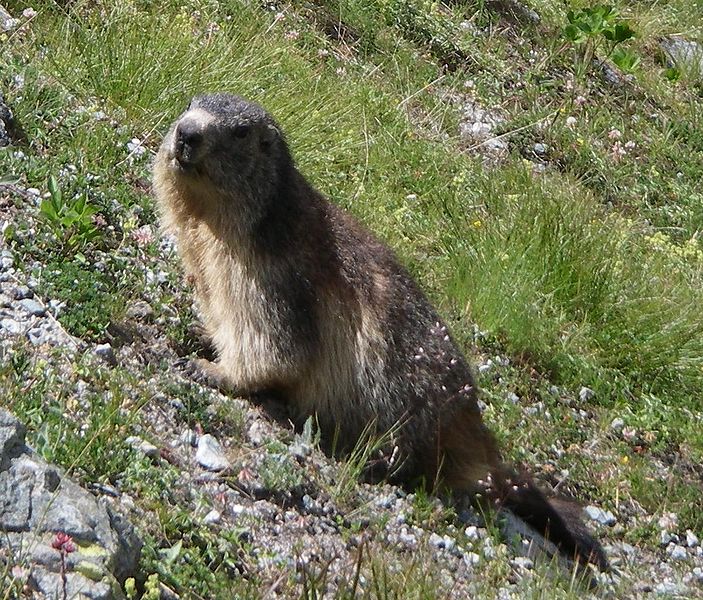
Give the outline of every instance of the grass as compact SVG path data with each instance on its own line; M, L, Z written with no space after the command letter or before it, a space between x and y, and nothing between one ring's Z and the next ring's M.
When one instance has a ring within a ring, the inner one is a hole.
M263 103L282 124L302 172L334 201L353 212L397 251L450 321L457 337L477 356L507 355L511 364L481 378L489 406L486 415L513 459L535 465L554 460L553 447L575 493L613 507L626 500L637 501L651 514L674 509L685 527L703 528L694 508L697 490L694 470L703 455L701 390L703 382L702 208L703 108L701 74L684 64L666 66L656 43L660 36L677 33L701 41L701 2L612 3L637 35L626 46L640 60L630 79L613 86L590 61L574 68L575 47L565 38L566 7L552 0L530 2L542 17L540 24L512 26L486 2L317 0L277 6L207 2L37 2L37 15L24 28L4 36L0 82L29 142L21 154L0 149L0 181L9 175L45 193L56 176L64 204L83 197L96 215L96 233L80 237L66 225L41 220L39 206L24 207L4 236L23 266L37 278L40 295L66 303L60 319L64 329L90 343L109 340L108 325L122 321L132 302L147 298L157 316L154 325L183 346L192 310L176 271L157 272L158 243L136 241L141 227L155 226L156 218L148 192L149 158L131 155L126 145L135 136L153 153L164 130L196 92L228 89ZM162 473L151 488L142 484L149 464L125 469L130 451L122 442L131 428L143 428L140 410L149 400L133 392L132 375L113 368L89 377L95 392L79 399L68 383L37 376L44 368L25 347L0 372L6 403L29 424L34 442L46 457L72 467L84 481L119 481L161 517L149 530L144 573L156 573L174 589L196 580L195 594L226 593L229 561L242 550L233 539L227 549L183 511L158 505L170 479ZM432 597L436 581L417 562L407 565L406 580L383 568L381 550L364 564L376 597L395 597L410 584L418 597ZM458 134L468 100L502 115L493 133L509 143L505 157L487 162L484 148ZM196 393L175 385L164 393L185 400L181 421L217 429L223 415L210 413ZM293 463L279 462L273 452L267 474L273 481L300 482ZM583 385L596 391L586 407L564 404L548 390L554 383L572 399ZM163 558L182 530L193 530L185 560ZM333 495L350 496L360 465L351 459ZM631 542L656 545L657 529L643 524L628 533ZM522 407L504 401L513 390L531 407L542 403L544 416L527 419ZM578 450L593 441L606 468L600 476ZM633 443L610 432L609 423L618 416L638 433ZM660 478L660 462L669 456L688 466ZM311 598L322 585L319 573L304 580ZM242 436L241 415L220 430ZM529 584L525 597L539 597L539 584ZM588 411L593 422L578 421L578 409ZM8 9L18 15L24 7L10 2ZM506 577L506 562L492 580Z

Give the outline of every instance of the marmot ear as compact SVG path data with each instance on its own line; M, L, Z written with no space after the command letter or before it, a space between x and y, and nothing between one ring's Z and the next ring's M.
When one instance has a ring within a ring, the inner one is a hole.
M271 147L272 143L277 139L280 139L281 133L279 129L273 125L268 124L264 130L264 134L261 138L261 146L264 151L268 151Z

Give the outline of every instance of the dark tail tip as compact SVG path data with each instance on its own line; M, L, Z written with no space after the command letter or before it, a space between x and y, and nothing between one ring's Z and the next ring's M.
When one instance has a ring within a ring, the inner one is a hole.
M531 480L523 478L513 479L503 483L499 503L533 528L558 547L561 553L568 558L582 565L594 564L602 571L606 572L610 570L610 565L600 544L590 533L580 517L580 507L576 504L560 498L547 498Z

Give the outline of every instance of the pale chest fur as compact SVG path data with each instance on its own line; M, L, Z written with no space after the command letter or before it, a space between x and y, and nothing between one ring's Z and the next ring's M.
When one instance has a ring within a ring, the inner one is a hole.
M180 251L188 278L194 281L196 295L206 329L218 354L219 362L226 366L232 379L244 387L251 385L258 387L276 383L285 377L292 360L283 353L275 324L278 319L275 302L260 281L251 275L253 267L239 257L233 255L230 249L202 222L195 222L178 232Z

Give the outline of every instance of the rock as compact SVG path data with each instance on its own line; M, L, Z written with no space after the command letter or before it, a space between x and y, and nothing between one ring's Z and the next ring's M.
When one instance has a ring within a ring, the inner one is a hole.
M66 568L66 598L82 597L97 600L115 600L122 597L117 588L125 579L136 575L142 543L129 523L112 509L104 500L99 500L66 477L61 470L47 463L24 444L25 429L9 412L0 409L0 532L0 553L17 561L25 569L37 592L48 598L56 597L56 590L61 588L61 552L54 548L58 545L74 549L65 554ZM21 554L12 555L19 548L23 549Z
M28 286L24 285L19 285L14 288L11 292L12 297L16 300L21 300L31 298L34 294Z
M699 545L699 540L697 536L691 530L687 530L686 533L686 545L690 548L695 547Z
M14 18L0 5L0 32L6 32L10 31L15 28L19 24L19 20ZM0 102L2 102L2 97L0 94Z
M525 23L536 25L541 21L540 15L526 4L517 0L490 0L486 4L491 8L497 11L508 19L519 25Z
M676 513L669 512L663 514L658 521L659 526L662 530L671 531L676 529L678 524L678 517Z
M103 344L97 344L93 349L94 354L104 360L108 365L113 366L117 365L117 360L111 345L108 342Z
M126 311L126 316L133 319L140 320L147 320L153 316L154 310L148 302L142 300L138 300L131 304Z
M488 361L487 363L479 365L478 368L479 373L485 373L491 370L493 366L492 361Z
M312 453L312 447L303 440L302 436L296 435L294 441L288 446L288 450L291 455L295 458L299 460L303 460Z
M672 534L665 530L661 530L660 533L660 545L664 547L666 546L673 541L674 541L674 538L678 539L677 536L672 535Z
M257 447L262 445L265 437L266 429L263 423L259 420L255 420L249 428L247 432L247 437L250 443Z
M463 560L468 566L472 567L478 565L481 559L479 554L472 552L468 552L463 555Z
M158 447L143 439L137 436L130 436L124 441L130 446L139 452L150 458L154 459L160 457L160 451Z
M399 541L409 549L413 550L417 549L418 544L417 537L412 533L408 531L407 527L402 527L398 535Z
M0 330L3 330L11 335L19 335L23 330L22 324L15 320L10 318L3 318L0 322Z
M468 539L473 541L478 540L480 536L478 528L475 526L470 526L465 529L465 534Z
M677 544L670 544L668 548L667 547L667 552L673 560L684 560L689 557L685 547Z
M189 428L185 428L182 432L179 437L179 441L181 445L188 447L196 447L198 442L198 437L196 432Z
M490 560L496 557L497 553L492 543L491 538L486 538L483 543L482 553L485 558Z
M449 550L453 549L456 543L454 539L447 535L441 536L433 532L429 538L429 544L439 549L444 549Z
M703 568L701 567L695 567L692 571L692 576L695 581L699 584L703 584Z
M615 418L611 421L610 425L610 429L616 432L618 432L622 430L625 424L624 420L621 418Z
M533 561L527 557L516 557L510 561L511 566L519 570L529 570L533 569L534 565Z
M590 519L599 523L603 525L610 526L614 525L617 521L617 519L613 513L609 511L606 511L600 508L595 506L589 505L584 509L586 514Z
M583 402L587 402L595 397L595 392L589 388L584 386L580 389L579 394L579 399Z
M219 442L211 434L206 434L200 437L198 444L198 448L196 452L196 460L203 468L213 471L219 471L227 469L231 466L229 461L225 455Z
M545 144L541 143L538 143L534 144L533 149L534 153L541 156L541 155L545 155L547 152L547 147Z
M8 250L3 250L0 256L0 270L6 270L12 268L14 264L14 259L12 253Z
M375 500L376 506L386 509L392 509L395 505L397 501L397 498L395 494L391 493L391 494L381 496L381 497Z
M216 524L221 521L221 513L218 511L213 509L207 513L203 519L203 523L209 525Z
M670 596L687 597L686 590L683 586L671 581L665 581L656 585L654 589L654 593L658 596Z
M25 298L19 302L23 309L30 313L33 316L43 316L46 312L46 308L42 304L35 300L29 298Z
M659 43L661 48L665 55L668 66L689 69L699 76L703 74L703 46L695 41L690 41L680 36L672 36L661 39Z

